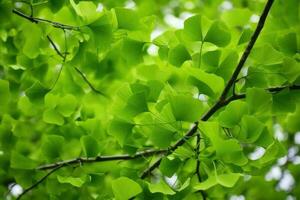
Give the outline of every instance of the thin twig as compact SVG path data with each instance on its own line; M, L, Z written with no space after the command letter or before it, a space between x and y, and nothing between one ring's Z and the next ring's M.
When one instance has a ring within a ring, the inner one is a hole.
M45 19L35 17L27 15L16 9L13 9L12 12L17 15L26 19L32 22L33 23L46 23L51 25L56 28L71 30L76 31L80 31L80 28L75 26L67 25L57 22Z
M51 36L47 35L47 39L48 39L51 45L59 56L63 59L63 63L66 59L66 55L67 55L65 52L64 56L59 50L53 41L50 37Z
M149 157L155 155L165 154L165 153L169 151L166 149L163 149L159 150L148 150L137 152L136 154L132 155L126 154L109 156L105 156L87 157L86 158L82 157L63 161L50 164L48 164L37 167L38 170L43 170L52 169L58 167L58 166L61 167L73 165L80 163L82 164L87 163L104 162L108 161L127 160L131 160L144 157Z
M17 200L21 199L22 197L23 196L30 191L35 188L45 180L46 180L48 176L49 176L56 171L62 167L63 166L57 166L50 171L48 173L35 183L29 187L24 190L16 199Z
M79 68L75 67L74 68L82 78L88 85L92 91L96 93L101 95L106 96L104 93L94 87L92 83L87 79L86 75L82 72L81 71Z

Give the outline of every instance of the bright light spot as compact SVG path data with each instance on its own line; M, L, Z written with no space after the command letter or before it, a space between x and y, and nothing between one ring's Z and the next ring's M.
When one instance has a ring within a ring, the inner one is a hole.
M197 99L201 101L206 102L208 99L206 95L202 94L195 93L193 96L193 98Z
M242 195L234 195L230 197L230 200L245 200L245 197Z
M21 3L23 2L16 2L15 5L16 8L21 8L23 4Z
M219 9L222 11L231 10L233 8L233 4L229 1L225 1L220 5Z
M0 151L0 156L5 154L4 153L3 151Z
M202 94L201 93L198 97L199 100L202 101L207 101L208 99L206 95Z
M276 166L273 166L270 171L266 174L265 179L268 181L274 180L278 180L280 179L282 175L282 171L281 171L280 167Z
M156 56L158 53L158 48L159 50L158 46L157 46L153 44L152 44L148 47L147 51L149 55Z
M195 6L193 2L186 2L184 5L185 9L186 9L190 10L195 8Z
M178 178L176 174L173 175L173 176L169 178L170 177L165 177L165 179L168 185L173 188L177 185L176 184Z
M176 17L174 15L168 14L164 16L164 19L165 23L174 28L178 29L182 29L184 26L184 20Z
M9 188L11 194L15 197L19 196L23 191L23 189L20 185L16 184L12 183L14 184L10 184L8 187L8 190Z
M19 94L20 97L22 97L26 95L24 91L21 91Z
M279 189L286 191L290 191L292 189L295 182L294 178L290 173L288 170L286 170L283 175L283 176L280 180L278 184Z
M134 1L133 0L129 0L125 2L125 8L130 9L135 9L136 7L136 5Z
M261 147L258 147L254 150L255 151L250 154L249 155L250 160L257 160L263 156L265 152L265 149Z
M244 175L244 181L248 181L253 177L251 175Z
M294 165L296 165L300 164L300 156L294 156L296 157L292 158L292 161Z
M300 144L300 132L296 132L294 138L295 145L296 144Z
M278 165L282 166L283 165L287 162L288 158L289 157L285 156L280 158L277 160Z
M283 141L287 139L287 135L283 132L282 128L279 124L275 124L273 127L274 131L274 137L280 141Z
M97 11L98 12L102 12L104 7L102 3L98 3L97 6L96 12Z
M180 15L180 19L186 20L188 18L194 15L193 13L187 12L182 12Z
M289 195L288 195L286 199L287 200L296 200L296 197Z
M258 22L260 18L260 16L255 14L253 14L250 18L250 22L254 23L258 23Z
M290 147L288 150L288 157L291 158L295 157L297 154L299 150L297 146L292 146L294 147Z
M57 64L54 69L55 69L55 72L59 72L61 70L62 64Z
M152 41L157 37L163 33L163 29L157 28L153 30L151 34L151 41Z
M247 76L248 74L248 69L249 68L246 67L242 68L241 72L242 76Z

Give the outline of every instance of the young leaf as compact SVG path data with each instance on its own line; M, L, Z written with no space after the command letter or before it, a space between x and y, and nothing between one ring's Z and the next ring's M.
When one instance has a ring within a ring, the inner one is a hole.
M81 143L85 156L90 157L97 156L99 153L99 149L97 140L92 136L88 135L84 136L83 135L80 139Z
M224 127L231 128L239 123L241 119L243 116L244 115L248 113L248 107L246 103L242 101L238 100L240 101L234 101L230 103L226 106L225 110L220 113L219 118L220 124Z
M129 199L137 195L142 192L142 189L139 184L132 180L126 177L121 177L112 181L112 188L114 195L115 196L117 200Z

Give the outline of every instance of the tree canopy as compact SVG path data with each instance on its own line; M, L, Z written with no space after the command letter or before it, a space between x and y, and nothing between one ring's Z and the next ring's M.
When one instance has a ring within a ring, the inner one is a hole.
M300 158L299 154L300 132L300 0L93 0L0 0L0 194L3 199L70 199L91 200L114 199L118 200L133 199L153 200L240 199L295 199L300 197Z

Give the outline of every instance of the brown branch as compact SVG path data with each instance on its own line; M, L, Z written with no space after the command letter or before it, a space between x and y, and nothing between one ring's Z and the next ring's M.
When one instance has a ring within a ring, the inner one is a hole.
M82 157L64 161L43 165L36 168L39 170L45 170L52 169L58 167L62 167L69 166L77 164L89 163L102 162L110 161L125 160L131 160L144 157L149 157L155 155L165 154L169 151L167 149L164 149L160 150L148 150L137 152L136 154L132 155L126 154L120 155L106 156L86 157L87 158Z
M39 180L31 186L25 189L16 199L17 200L21 199L22 197L23 196L30 191L35 188L45 180L46 180L48 176L49 176L56 171L62 167L63 166L57 166L50 171L44 176Z
M234 83L243 66L247 59L260 33L264 25L266 19L274 0L268 0L263 11L255 31L252 36L239 62L230 79L226 85L219 99L209 110L203 117L202 115L201 121L206 121L216 112L222 107L228 104L230 102L226 102L226 97L230 89ZM186 133L184 137L177 142L172 148L174 150L185 143L185 139L187 136L191 136L196 132L198 125L199 122L195 122L190 130ZM159 160L149 167L142 173L141 178L146 178L145 174L151 174L151 173L155 168L159 166L159 164L162 159L163 158L159 158ZM223 103L228 103L226 104Z
M35 17L27 15L16 9L13 9L12 12L17 15L26 19L32 22L33 23L46 23L52 25L53 27L62 29L78 31L80 30L80 28L75 26L67 25L57 22L56 22L49 20Z

